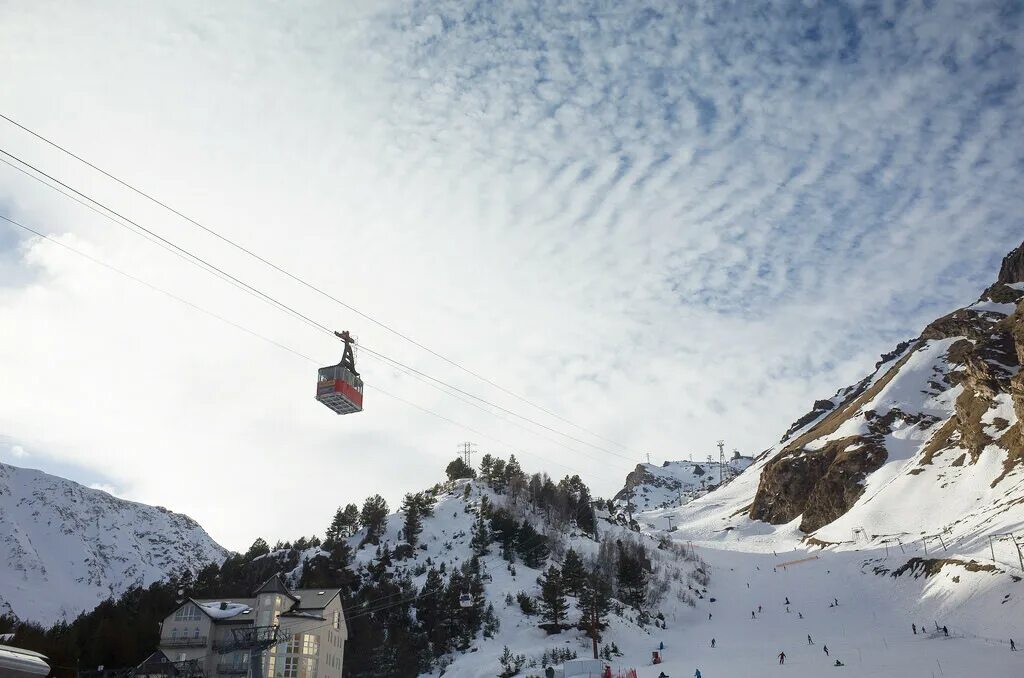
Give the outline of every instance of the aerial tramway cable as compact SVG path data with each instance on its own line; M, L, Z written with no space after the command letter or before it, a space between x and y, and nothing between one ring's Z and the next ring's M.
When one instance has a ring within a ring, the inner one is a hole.
M296 275L176 208L108 171L53 140L0 112L0 118L53 148L65 154L134 193L238 250L294 281L341 306L422 350L512 397L556 419L590 435L625 450L630 451L626 445L605 437L562 416L506 388L477 372L425 345L390 325L358 309L332 294Z
M0 153L35 172L39 177L23 170L24 174L67 197L72 197L41 177L73 193L99 209L97 213L132 232L148 240L154 238L163 246L171 248L188 262L237 287L320 331L334 336L335 332L321 323L242 280L187 249L164 237L68 184L0 147ZM564 432L497 404L396 360L363 344L359 344L360 348L388 362L406 369L457 392L538 427L610 455L632 462L632 458Z

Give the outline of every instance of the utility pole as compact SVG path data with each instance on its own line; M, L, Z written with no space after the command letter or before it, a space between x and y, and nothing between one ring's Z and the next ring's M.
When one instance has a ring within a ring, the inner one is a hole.
M670 516L666 516L669 526L669 530L667 531L671 532L673 527L672 521L672 517Z
M649 464L651 463L650 458L650 452L646 453L647 463Z
M723 483L725 459L724 454L724 440L718 440L717 445L719 449L720 478L719 487L721 487Z
M472 467L471 460L471 455L475 450L476 444L468 441L466 441L457 446L461 457L467 466Z

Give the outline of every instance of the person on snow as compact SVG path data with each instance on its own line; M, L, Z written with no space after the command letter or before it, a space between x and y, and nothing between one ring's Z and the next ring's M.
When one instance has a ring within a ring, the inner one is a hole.
M760 605L758 605L757 612L760 613L761 613L762 610L762 606Z
M834 598L834 600L835 606L839 606L839 603L837 598Z
M789 606L786 606L786 613L790 613L790 611Z
M717 639L713 638L711 640L711 647L713 650L716 646L716 640Z
M798 617L799 619L803 619L803 617L802 613L798 612Z
M780 665L785 663L785 659L786 655L785 655L784 651L779 653L778 658L779 656L779 663Z
M1010 642L1010 650L1012 651L1016 651L1016 648L1014 640L1011 637Z
M945 638L949 636L948 629L945 625L942 628L942 630L944 634Z
M823 650L827 657L828 655L829 657L829 650L826 644L823 646Z
M808 645L813 645L813 641L811 636L809 633L807 636Z
M702 678L701 672L699 668L697 668L695 672L694 678ZM668 678L667 676L664 678Z
M754 619L756 618L755 612L753 610L751 613L751 618Z
M836 659L834 664L832 665L835 667L839 667L846 666L838 659Z
M665 642L661 641L659 643L659 650L663 651L664 649L664 643Z
M917 628L915 623L912 623L912 630L914 635L917 635Z
M669 676L662 671L661 673L660 671L658 678L669 678Z
M712 618L712 613L709 612L708 620L711 620Z
M789 596L785 597L785 605L790 605L790 602L788 597Z

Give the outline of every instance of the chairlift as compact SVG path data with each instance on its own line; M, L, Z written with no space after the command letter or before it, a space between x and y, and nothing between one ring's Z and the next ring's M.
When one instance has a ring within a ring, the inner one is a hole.
M471 595L467 592L465 592L460 595L459 600L460 607L465 608L472 608L473 604Z
M348 331L334 332L345 344L343 357L337 365L323 367L318 370L318 378L316 399L339 415L361 412L363 408L363 383L355 367L352 346L354 342Z

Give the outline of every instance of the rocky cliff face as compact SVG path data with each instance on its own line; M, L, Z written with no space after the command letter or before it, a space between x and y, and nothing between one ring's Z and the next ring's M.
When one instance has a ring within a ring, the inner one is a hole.
M0 613L12 613L22 619L47 623L73 618L111 596L118 596L134 584L146 585L187 569L194 571L212 561L221 562L228 554L192 518L160 508L127 501L64 479L33 470L0 464Z
M841 518L864 497L870 477L889 462L907 460L897 472L915 476L941 463L936 479L948 486L958 474L955 469L976 465L987 474L990 466L998 471L985 476L991 487L1021 485L1024 462L1024 433L1019 422L1024 420L1024 374L1020 369L1024 356L1024 244L1005 257L997 280L976 303L931 322L916 340L900 346L881 360L873 374L829 400L816 402L813 410L793 425L780 444L781 449L764 465L749 517L778 525L800 518L799 529L810 533Z

